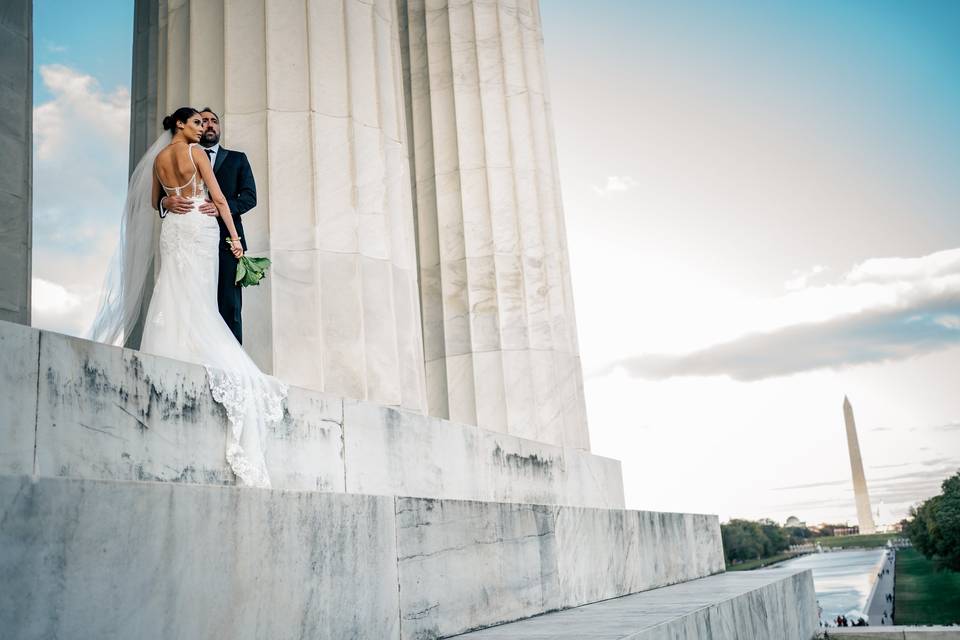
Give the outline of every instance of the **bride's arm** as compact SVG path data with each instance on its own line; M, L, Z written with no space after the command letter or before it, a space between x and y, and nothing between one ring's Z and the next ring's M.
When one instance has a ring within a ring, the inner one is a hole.
M234 255L239 258L243 251L227 202L221 190L214 174L208 156L197 146L192 146L191 151L193 159L208 190L210 197L226 227L232 241L231 250Z

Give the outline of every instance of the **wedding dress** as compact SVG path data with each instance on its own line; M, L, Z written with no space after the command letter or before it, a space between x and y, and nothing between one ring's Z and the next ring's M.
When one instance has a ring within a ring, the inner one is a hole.
M225 408L229 425L226 446L226 460L242 484L257 487L270 487L262 443L270 424L281 421L287 388L281 381L262 373L245 352L219 314L217 302L220 234L216 218L200 212L199 206L206 198L204 186L194 164L194 174L186 184L174 187L162 185L167 195L180 195L193 201L193 208L187 214L167 214L160 227L158 256L160 265L144 324L140 350L151 354L204 365L214 400ZM124 248L123 238L140 224L142 233L148 234L141 221L132 216L122 227L120 256L114 259L127 281L120 285L127 297L142 296L130 271L139 274L139 265L131 266L130 246L144 241L129 237ZM137 317L128 300L113 301L106 295L99 316L112 314L128 324L117 331L99 317L92 330L92 337L117 340L116 334L130 331L130 322ZM131 202L131 197L141 198L142 194L128 195L126 216L155 215L151 204L149 211L142 211L142 200ZM147 167L138 166L131 178L131 190L144 188L141 170ZM155 144L140 163L148 162L152 182L153 162L162 145Z

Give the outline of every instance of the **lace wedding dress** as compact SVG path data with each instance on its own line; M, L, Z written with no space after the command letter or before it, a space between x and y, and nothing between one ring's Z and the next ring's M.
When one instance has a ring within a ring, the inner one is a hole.
M163 219L159 237L160 266L145 321L140 349L151 354L205 365L213 398L225 408L229 424L225 459L244 486L270 487L262 444L268 426L281 420L287 389L283 383L261 372L243 349L219 314L217 303L218 257L220 234L217 219L199 211L199 205L205 200L204 185L196 170L187 184L174 187L162 185L167 195L179 195L190 198L195 206L186 214L169 214Z

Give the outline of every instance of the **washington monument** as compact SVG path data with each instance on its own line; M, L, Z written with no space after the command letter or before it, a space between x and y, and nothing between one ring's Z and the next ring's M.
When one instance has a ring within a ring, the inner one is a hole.
M849 453L859 528L860 534L873 534L876 529L871 510L870 501L865 479L852 406L845 395L843 407Z

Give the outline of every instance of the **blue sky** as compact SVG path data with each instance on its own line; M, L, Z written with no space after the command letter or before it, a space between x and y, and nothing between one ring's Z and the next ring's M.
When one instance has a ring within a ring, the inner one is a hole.
M629 507L783 519L791 513L811 521L854 519L841 409L843 396L849 394L857 415L868 483L894 516L936 491L940 480L960 467L960 401L952 391L960 372L960 66L960 4L953 2L648 2L541 0L547 62L566 214L593 451L622 459ZM37 128L34 276L35 324L71 333L83 332L113 242L125 184L133 2L77 3L39 0L35 4L35 100Z
M66 64L93 76L107 89L119 86L129 86L131 77L132 33L134 4L132 0L99 0L93 3L79 3L68 0L34 0L34 37L35 57L34 80L36 104L50 100L52 96L40 79L39 70L45 64Z

